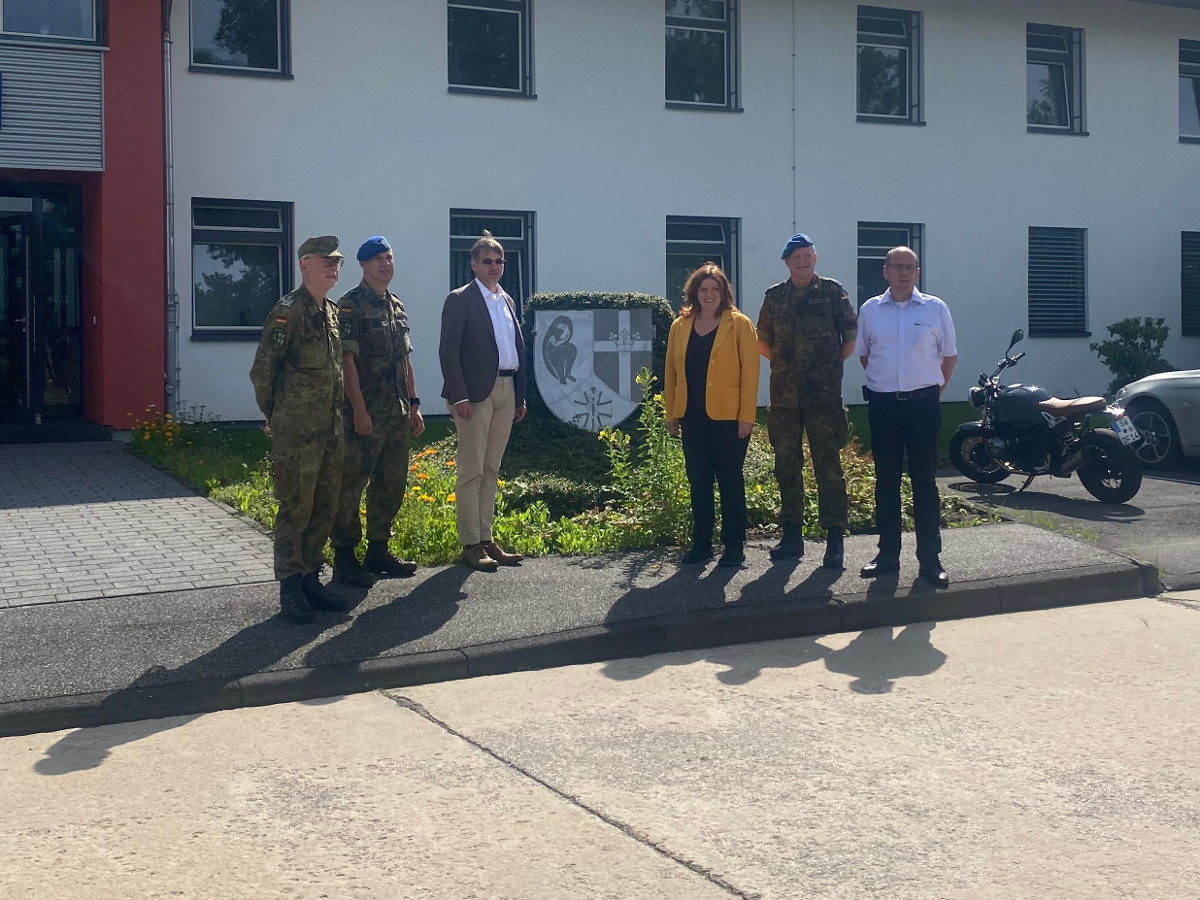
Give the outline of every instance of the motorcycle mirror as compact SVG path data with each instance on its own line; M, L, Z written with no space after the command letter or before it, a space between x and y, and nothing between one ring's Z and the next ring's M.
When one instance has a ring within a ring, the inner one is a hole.
M1022 329L1017 329L1013 332L1008 349L1009 350L1017 343L1023 340L1025 335Z

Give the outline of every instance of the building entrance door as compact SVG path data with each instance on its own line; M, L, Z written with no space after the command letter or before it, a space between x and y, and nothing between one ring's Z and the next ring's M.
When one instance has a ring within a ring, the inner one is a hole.
M33 216L0 212L0 421L24 423L32 420L31 406L29 336L31 313L29 243Z
M33 424L82 416L82 332L80 282L80 256L81 238L79 193L70 186L21 186L21 192L0 190L0 423Z

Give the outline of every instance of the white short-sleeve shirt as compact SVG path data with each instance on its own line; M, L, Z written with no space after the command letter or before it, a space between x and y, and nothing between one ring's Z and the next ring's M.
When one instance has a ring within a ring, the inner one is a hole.
M908 301L901 303L893 301L890 290L869 300L859 309L857 334L854 355L867 358L865 371L867 388L879 392L910 391L944 383L941 364L943 358L957 355L955 330L949 309L941 299L915 290Z

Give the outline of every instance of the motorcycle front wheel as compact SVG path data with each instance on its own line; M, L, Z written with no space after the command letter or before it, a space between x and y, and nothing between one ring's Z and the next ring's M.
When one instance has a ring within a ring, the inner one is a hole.
M959 430L953 436L949 445L949 455L956 469L964 476L979 483L992 484L999 483L1008 477L1009 471L987 455L982 437L976 433Z
M1138 493L1142 480L1142 466L1135 451L1129 446L1123 444L1112 431L1098 430L1090 432L1082 438L1082 447L1086 461L1078 470L1079 477L1086 490L1099 501L1116 504L1126 503Z

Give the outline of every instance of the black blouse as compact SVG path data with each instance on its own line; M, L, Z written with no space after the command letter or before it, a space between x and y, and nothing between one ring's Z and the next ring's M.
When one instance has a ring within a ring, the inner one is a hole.
M684 419L707 419L706 404L706 394L707 372L717 330L716 327L706 335L699 335L694 329L694 324L685 355L685 372L687 388L687 404Z

